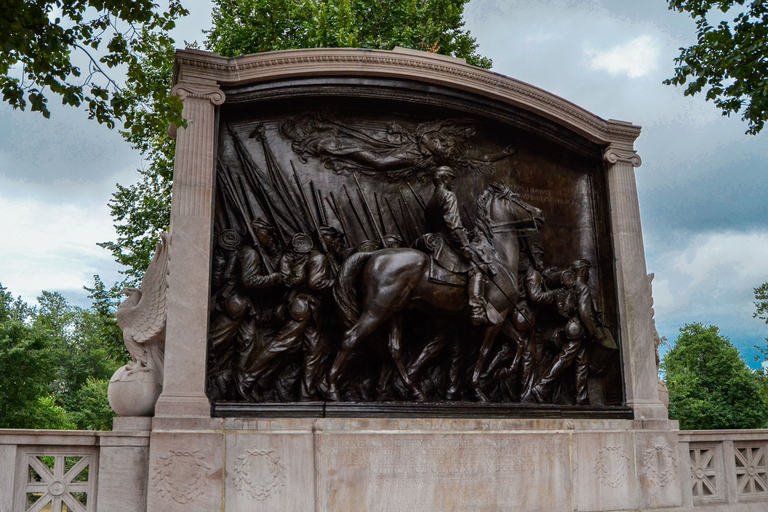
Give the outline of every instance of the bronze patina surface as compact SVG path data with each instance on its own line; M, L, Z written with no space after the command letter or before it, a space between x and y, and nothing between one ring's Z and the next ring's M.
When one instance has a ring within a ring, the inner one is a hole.
M625 415L613 258L601 147L538 116L467 93L399 80L351 78L297 79L228 89L219 116L207 391L217 415L270 415L277 405L298 415L414 414L427 415L597 416Z

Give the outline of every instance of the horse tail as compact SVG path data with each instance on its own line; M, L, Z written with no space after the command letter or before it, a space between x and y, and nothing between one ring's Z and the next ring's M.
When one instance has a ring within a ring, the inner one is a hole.
M346 329L350 328L355 324L361 313L356 284L357 278L360 272L373 254L373 252L360 252L352 255L342 264L333 287L333 293L336 304Z

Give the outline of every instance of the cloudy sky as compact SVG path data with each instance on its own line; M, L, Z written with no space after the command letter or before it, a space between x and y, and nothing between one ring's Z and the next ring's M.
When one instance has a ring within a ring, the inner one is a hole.
M714 324L739 347L748 363L755 367L753 347L768 335L768 326L753 317L752 290L768 278L768 134L745 136L746 125L737 117L727 119L701 98L684 98L682 90L660 84L671 75L678 48L695 42L695 26L689 17L668 10L664 1L472 0L465 11L467 26L478 40L480 53L493 59L494 71L528 82L570 100L601 117L630 121L644 128L636 146L644 164L636 170L649 273L655 273L654 294L657 324L661 335L673 342L680 327L689 322ZM30 112L18 112L0 104L0 284L31 302L42 290L59 291L76 304L89 305L82 287L91 284L93 274L100 274L107 284L119 280L118 268L107 251L94 244L115 237L106 205L116 183L128 184L137 179L135 169L142 165L140 156L131 150L116 133L87 120L79 110L54 107L50 121ZM209 28L211 4L208 0L186 0L192 15L181 23L176 34L177 41L203 41L202 29Z

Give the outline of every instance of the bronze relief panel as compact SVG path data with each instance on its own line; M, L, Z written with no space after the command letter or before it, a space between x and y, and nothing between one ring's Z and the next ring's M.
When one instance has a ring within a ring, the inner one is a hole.
M453 97L433 91L405 91L358 83L358 89L307 87L316 95L231 93L220 111L209 333L208 394L220 412L233 403L257 406L292 403L295 410L356 404L381 405L407 403L413 412L458 403L478 408L521 405L524 410L606 410L623 404L617 312L606 193L599 150L536 119L468 97Z

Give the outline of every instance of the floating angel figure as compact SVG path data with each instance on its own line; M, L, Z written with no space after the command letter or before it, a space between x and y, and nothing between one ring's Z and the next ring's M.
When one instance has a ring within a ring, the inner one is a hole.
M142 416L151 415L163 384L163 367L166 321L166 303L168 284L170 234L162 232L155 253L142 281L141 290L129 287L121 290L127 297L119 306L116 312L117 322L123 332L123 340L132 358L131 362L117 370L110 381L109 400L112 407L120 416Z
M374 176L382 176L392 180L430 174L433 168L443 165L447 165L462 172L486 173L492 171L493 163L510 157L516 150L510 146L490 155L472 147L470 140L477 134L473 122L455 119L438 120L422 123L412 128L406 127L394 122L377 129L355 127L339 122L329 112L310 112L281 124L281 133L292 141L292 149L305 164L310 157L320 158L326 167L336 172L352 171Z

